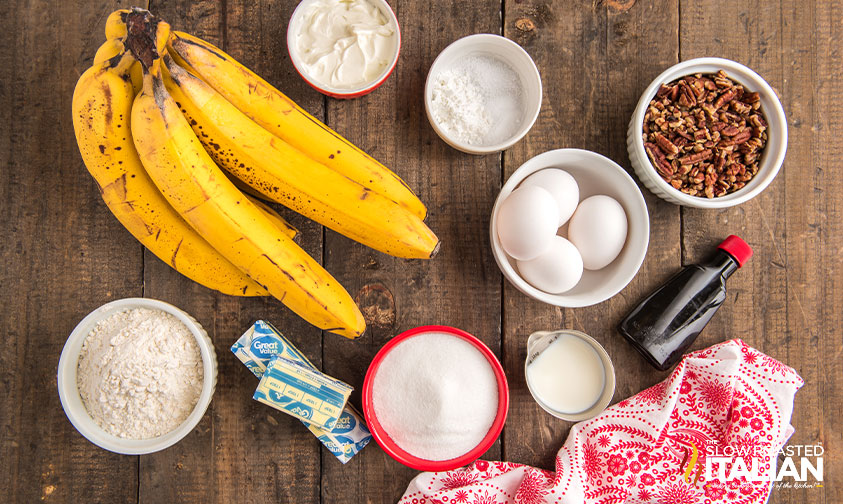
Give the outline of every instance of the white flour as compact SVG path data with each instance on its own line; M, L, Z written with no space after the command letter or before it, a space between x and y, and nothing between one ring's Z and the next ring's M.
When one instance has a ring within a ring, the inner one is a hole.
M436 461L447 460L463 455L477 446L487 434L497 414L498 400L497 382L493 369L482 353L469 343L455 336L442 333L423 333L401 342L385 356L374 377L372 389L373 406L378 420L391 439L404 450L423 459Z
M436 75L433 81L430 106L433 119L437 125L458 140L471 145L493 145L504 141L512 136L523 122L523 90L520 79L516 72L501 60L493 56L478 54L462 59L450 68Z
M98 323L85 340L80 355L77 372L77 385L84 405L95 422L109 433L122 438L147 439L165 434L175 429L188 417L196 404L203 386L203 366L200 350L194 336L182 322L167 312L140 308L116 313Z

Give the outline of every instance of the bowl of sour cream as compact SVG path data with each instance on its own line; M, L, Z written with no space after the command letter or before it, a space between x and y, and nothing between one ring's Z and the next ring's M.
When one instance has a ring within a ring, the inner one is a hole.
M381 85L391 74L398 60L401 41L400 30L396 16L385 0L303 0L293 12L287 29L287 45L291 60L296 70L306 82L318 91L332 97L345 99L358 97L369 93Z

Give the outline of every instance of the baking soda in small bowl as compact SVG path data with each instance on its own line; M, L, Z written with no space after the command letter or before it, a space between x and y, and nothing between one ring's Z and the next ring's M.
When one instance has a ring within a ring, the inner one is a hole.
M431 331L418 334L401 341L384 356L373 377L371 401L374 413L380 426L398 447L410 454L427 461L447 461L464 455L479 446L495 423L499 407L498 381L490 362L480 350L466 340L451 334Z
M430 106L431 117L441 129L458 141L475 146L495 145L505 141L517 132L524 119L524 91L519 75L504 61L491 54L477 53L458 60L451 66L437 74L433 79Z

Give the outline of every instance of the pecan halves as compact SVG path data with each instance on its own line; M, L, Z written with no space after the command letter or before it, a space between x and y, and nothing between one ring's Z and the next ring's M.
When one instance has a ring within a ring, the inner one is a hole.
M725 195L744 187L758 171L764 148L767 142L768 126L761 109L761 96L756 92L751 92L732 80L722 70L712 75L694 74L661 85L650 103L644 119L642 139L649 159L660 176L674 188L692 196L712 198Z
M688 84L683 81L680 81L680 89L679 104L685 107L692 107L697 104L697 100L696 96L691 88Z
M730 146L739 145L747 141L751 138L752 131L747 129L740 132L736 134L729 140L724 140L719 144L724 147Z
M659 172L664 177L669 177L673 175L674 171L670 163L666 158L665 154L659 149L657 145L648 142L644 144L647 153Z
M718 109L722 108L725 105L737 97L737 90L734 88L732 88L720 95L714 103L714 107Z
M661 134L659 133L654 133L654 138L659 148L667 154L674 156L679 153L679 147L673 143Z
M679 158L679 162L684 165L689 164L694 164L699 162L704 161L712 157L713 153L711 149L705 149L705 150L684 156Z

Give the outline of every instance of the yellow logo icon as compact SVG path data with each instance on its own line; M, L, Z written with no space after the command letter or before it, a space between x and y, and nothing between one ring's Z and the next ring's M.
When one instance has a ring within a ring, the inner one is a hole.
M679 469L680 473L683 473L683 468L688 460L690 454L690 461L684 469L684 481L687 483L691 483L691 475L693 474L697 464L699 452L697 448L693 442L690 442L691 446L691 452L685 447L685 455ZM696 485L703 470L698 470L692 484Z

